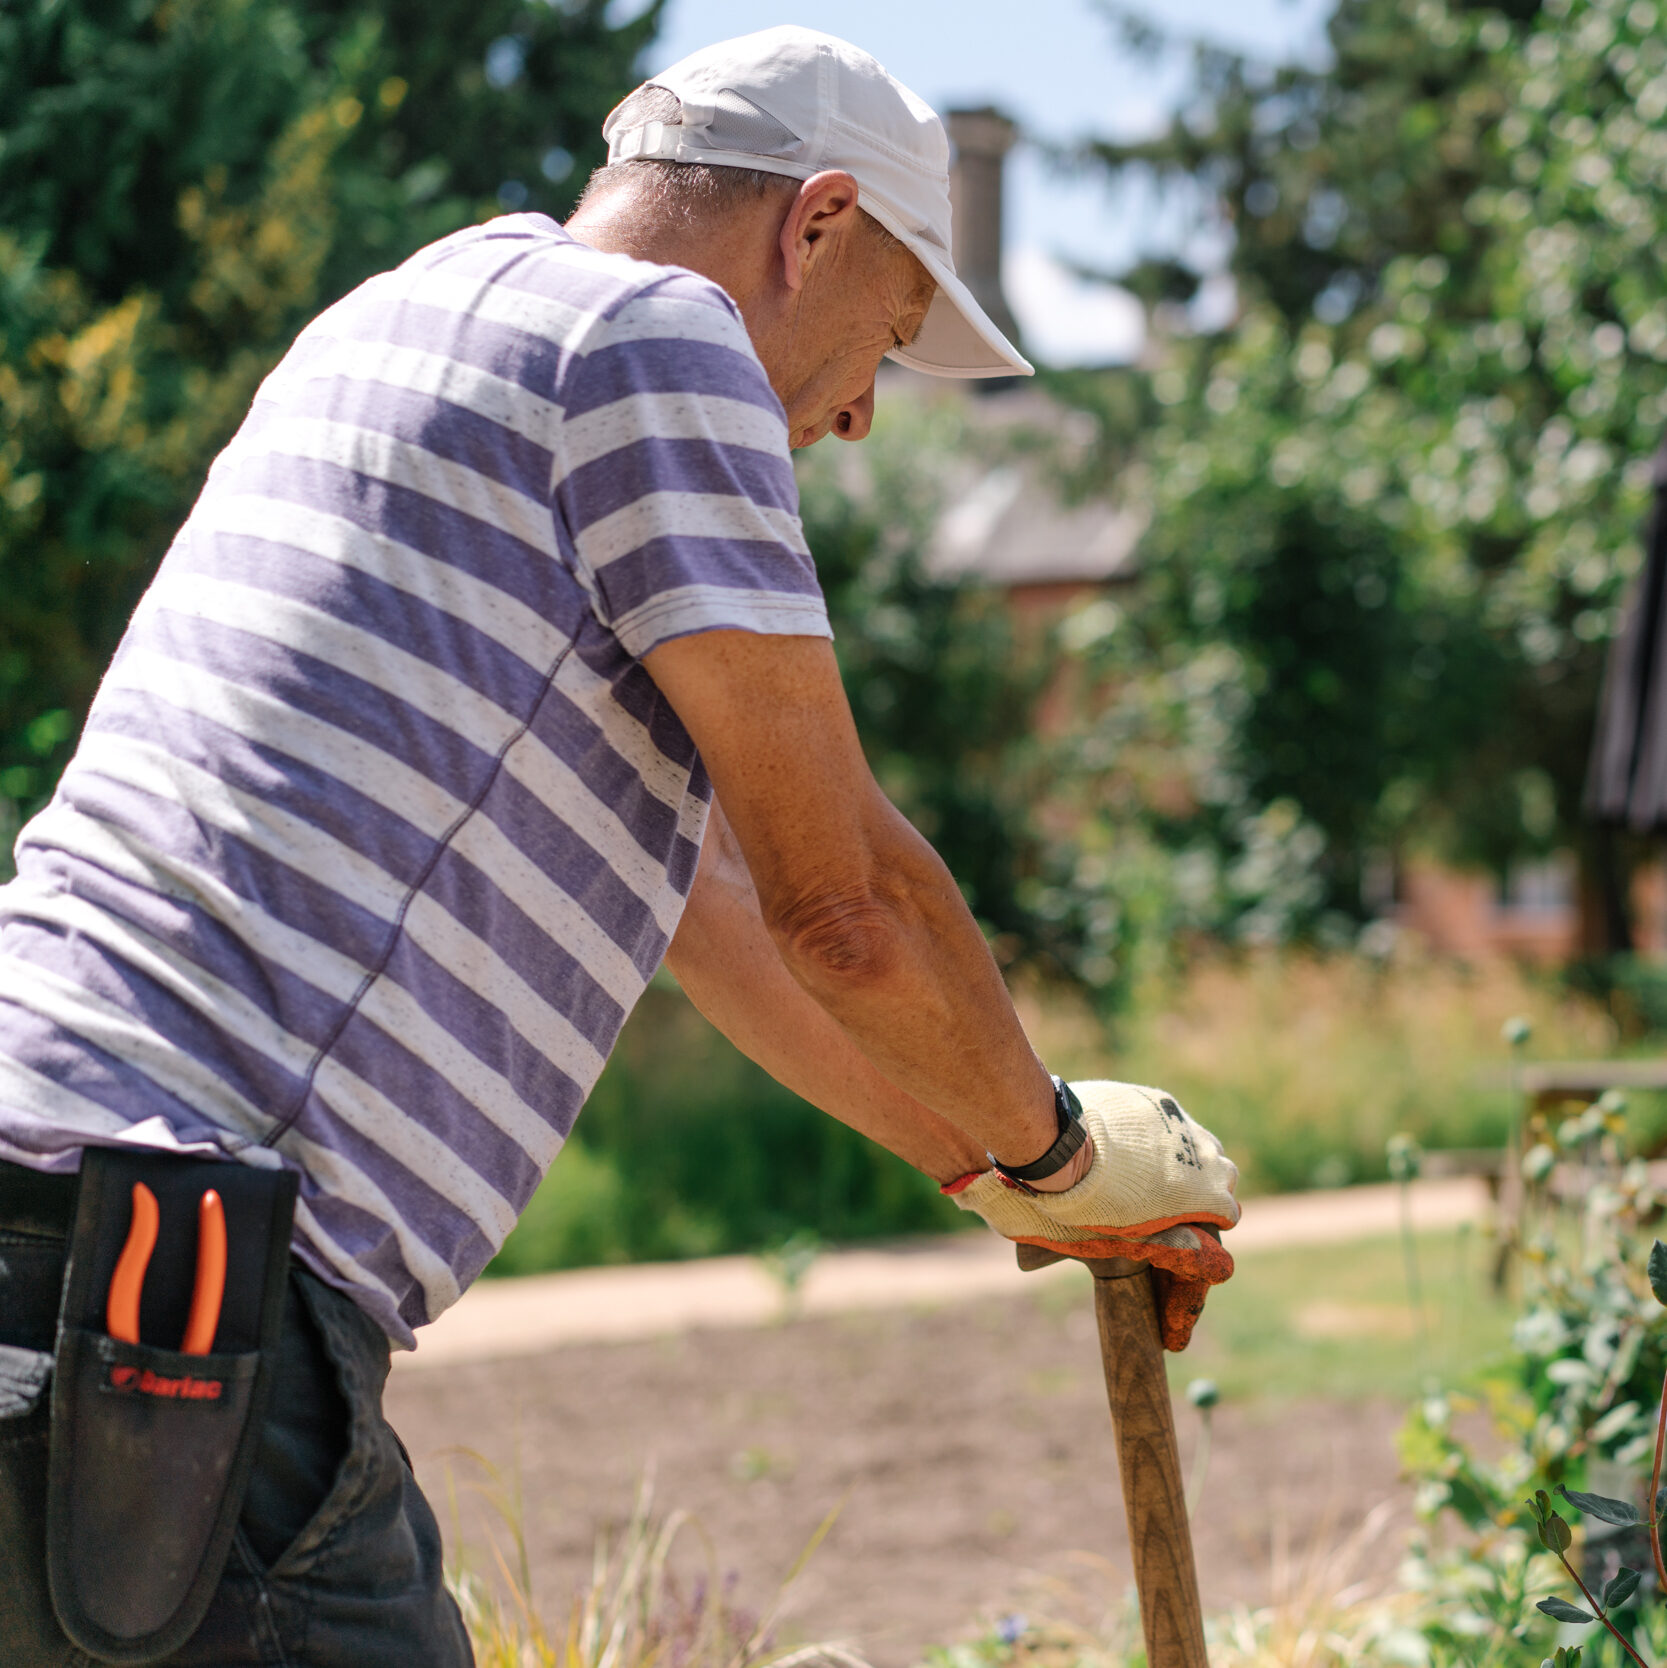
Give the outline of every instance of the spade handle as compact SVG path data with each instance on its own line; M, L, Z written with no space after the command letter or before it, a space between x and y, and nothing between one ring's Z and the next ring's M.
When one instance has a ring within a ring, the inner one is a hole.
M1083 1260L1094 1276L1095 1303L1106 1388L1115 1438L1138 1598L1149 1668L1208 1668L1195 1562L1150 1266L1137 1259ZM1042 1248L1021 1244L1016 1247L1020 1269L1037 1269L1066 1259Z

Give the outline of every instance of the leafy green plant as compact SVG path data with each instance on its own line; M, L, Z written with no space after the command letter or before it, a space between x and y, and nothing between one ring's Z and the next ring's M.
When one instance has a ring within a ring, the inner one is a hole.
M1539 1600L1538 1609L1558 1622L1577 1625L1599 1622L1632 1661L1650 1668L1614 1620L1612 1613L1633 1601L1643 1580L1640 1570L1623 1565L1595 1594L1568 1557L1573 1538L1569 1524L1552 1506L1549 1494L1541 1488L1528 1503L1542 1544L1556 1556L1590 1608L1583 1609L1558 1595ZM1661 1485L1664 1446L1667 1442L1667 1385L1664 1381L1659 1402L1649 1500L1653 1503L1648 1518L1650 1548L1659 1592L1667 1597L1667 1569L1663 1565L1661 1523L1667 1500ZM1592 1493L1576 1492L1559 1483L1556 1491L1570 1508L1620 1528L1636 1527L1645 1520L1638 1508L1629 1501ZM1667 1245L1658 1239L1652 1245L1646 1265L1652 1296L1667 1306ZM1572 1652L1570 1660L1578 1664L1579 1651Z
M1611 1613L1630 1602L1636 1593L1641 1579L1640 1572L1624 1566L1602 1588L1600 1594L1593 1593L1568 1555L1574 1541L1570 1525L1553 1507L1545 1490L1537 1490L1527 1505L1537 1524L1540 1541L1558 1560L1590 1608L1584 1609L1555 1594L1538 1600L1537 1609L1559 1623L1581 1625L1599 1621L1630 1658L1642 1668L1649 1668L1613 1620ZM1558 1490L1569 1506L1613 1524L1628 1526L1638 1522L1637 1510L1625 1502L1608 1497L1569 1491L1560 1484ZM1571 1664L1579 1664L1580 1652L1578 1648L1566 1654ZM1562 1662L1566 1653L1560 1649L1555 1660Z
M1200 1377L1192 1380L1186 1386L1185 1395L1189 1404L1197 1410L1199 1417L1199 1433L1187 1480L1185 1497L1189 1516L1197 1511L1206 1486L1213 1443L1213 1413L1221 1398L1219 1387L1214 1379Z
M760 1255L760 1261L780 1291L782 1301L781 1318L786 1321L797 1318L802 1307L804 1281L824 1247L816 1234L806 1230L796 1230L777 1245L766 1247Z
M1628 1157L1625 1101L1611 1094L1564 1117L1537 1110L1524 1125L1524 1212L1517 1243L1524 1293L1511 1362L1485 1378L1468 1406L1491 1414L1497 1451L1488 1458L1458 1432L1453 1415L1468 1405L1459 1395L1425 1397L1402 1430L1402 1458L1419 1484L1419 1507L1433 1527L1449 1514L1465 1526L1467 1539L1443 1552L1419 1551L1428 1568L1455 1556L1470 1566L1479 1613L1494 1636L1526 1644L1539 1615L1565 1625L1601 1626L1600 1639L1567 1646L1544 1660L1552 1664L1631 1662L1646 1666L1667 1640L1667 1615L1638 1607L1653 1581L1663 1592L1659 1526L1610 1479L1639 1479L1653 1450L1654 1470L1647 1498L1660 1504L1667 1362L1667 1248L1653 1235L1665 1207L1644 1164ZM1580 1546L1568 1516L1576 1512L1611 1530L1649 1530L1651 1574L1642 1573L1621 1544Z

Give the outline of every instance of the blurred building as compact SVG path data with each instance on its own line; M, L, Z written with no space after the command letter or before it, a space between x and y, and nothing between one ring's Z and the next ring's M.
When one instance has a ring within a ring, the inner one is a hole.
M1516 866L1503 880L1489 873L1456 870L1428 861L1411 861L1401 866L1384 918L1421 939L1431 950L1470 962L1503 956L1540 965L1554 965L1579 954L1581 937L1577 865L1570 852L1540 862Z
M950 502L927 552L927 571L938 578L981 582L1001 589L1026 625L1049 624L1087 595L1134 581L1136 550L1147 519L1144 509L1097 497L1070 504L1058 490L1045 457L1019 455L991 469L970 465L948 495ZM1001 281L1004 234L1004 162L1017 137L1015 123L993 107L947 111L945 119L952 146L953 252L957 271L985 311L1012 340L1024 345ZM970 422L986 431L1035 431L1069 450L1092 443L1094 424L1086 414L1063 405L1027 378L956 380L929 378L887 362L883 368L885 398L966 400Z

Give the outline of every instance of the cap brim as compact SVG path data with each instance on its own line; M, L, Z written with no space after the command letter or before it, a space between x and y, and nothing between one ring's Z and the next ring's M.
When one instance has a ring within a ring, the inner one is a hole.
M1034 367L987 316L966 286L937 251L916 241L893 225L886 227L899 237L937 281L937 291L921 331L909 346L892 350L887 357L928 375L955 378L978 378L1034 374ZM871 202L866 205L871 213L876 211ZM876 212L884 224L887 217Z

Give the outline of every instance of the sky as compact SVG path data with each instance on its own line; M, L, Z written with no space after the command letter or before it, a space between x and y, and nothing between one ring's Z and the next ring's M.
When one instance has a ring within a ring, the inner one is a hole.
M1089 133L1128 139L1152 133L1182 98L1188 85L1184 57L1157 65L1131 55L1092 0L730 0L669 0L662 32L647 56L650 73L709 43L777 24L794 23L837 34L876 56L890 72L937 108L994 103L1040 141L1068 141ZM1008 159L1004 285L1026 343L1051 364L1106 363L1132 357L1140 345L1140 309L1122 292L1075 279L1067 262L1114 271L1136 255L1157 209L1131 192L1115 199L1095 180L1062 175L1037 149L1022 146ZM1203 37L1273 60L1321 60L1331 0L1153 0L1132 6L1180 35ZM640 9L630 0L617 0L621 15Z

